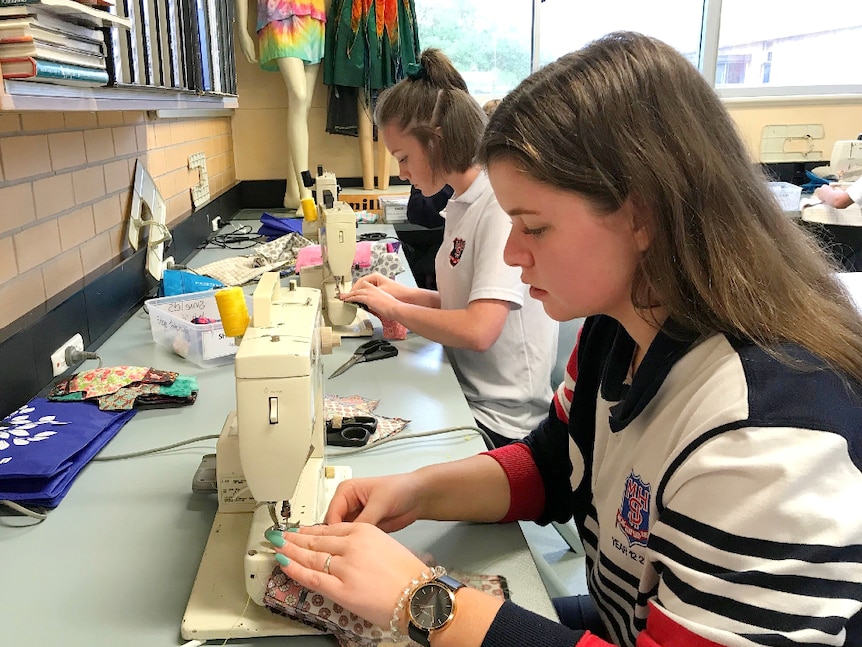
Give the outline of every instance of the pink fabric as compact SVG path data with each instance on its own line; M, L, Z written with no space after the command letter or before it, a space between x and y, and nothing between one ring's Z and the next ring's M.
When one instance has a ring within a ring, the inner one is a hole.
M403 340L407 338L408 329L402 324L394 320L381 318L383 333L383 338L389 340Z
M296 266L296 272L300 271L303 267L311 267L323 265L321 245L310 245L300 249L297 255ZM371 266L372 247L372 243L367 241L357 242L357 244L354 260L354 265L361 268L367 268Z

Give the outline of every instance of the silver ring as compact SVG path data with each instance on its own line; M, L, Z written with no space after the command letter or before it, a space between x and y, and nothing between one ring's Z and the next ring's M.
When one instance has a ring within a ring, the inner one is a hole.
M333 556L332 554L329 554L324 563L323 569L323 573L330 574L330 567Z

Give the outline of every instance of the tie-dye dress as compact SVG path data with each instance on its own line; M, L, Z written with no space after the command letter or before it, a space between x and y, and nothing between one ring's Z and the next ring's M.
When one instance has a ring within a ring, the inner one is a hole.
M259 42L261 68L270 71L278 71L277 58L299 58L307 64L318 64L324 55L326 13L324 0L304 0L300 1L280 0L258 0L257 31Z

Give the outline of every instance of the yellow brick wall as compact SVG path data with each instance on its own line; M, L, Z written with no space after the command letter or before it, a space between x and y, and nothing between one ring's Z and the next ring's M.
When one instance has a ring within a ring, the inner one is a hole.
M198 170L188 170L188 156L198 152L205 152L211 198L236 184L230 117L150 121L145 111L116 112L0 112L0 330L34 308L84 286L84 278L106 271L128 253L127 225L136 160L141 160L154 179L167 205L167 224L172 227L192 213L190 188L198 182Z

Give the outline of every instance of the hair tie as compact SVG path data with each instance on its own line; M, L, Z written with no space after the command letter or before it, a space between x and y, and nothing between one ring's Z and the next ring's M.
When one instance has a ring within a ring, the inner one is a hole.
M422 79L427 78L427 73L425 68L420 62L415 63L409 63L405 66L405 70L407 77L414 81Z

